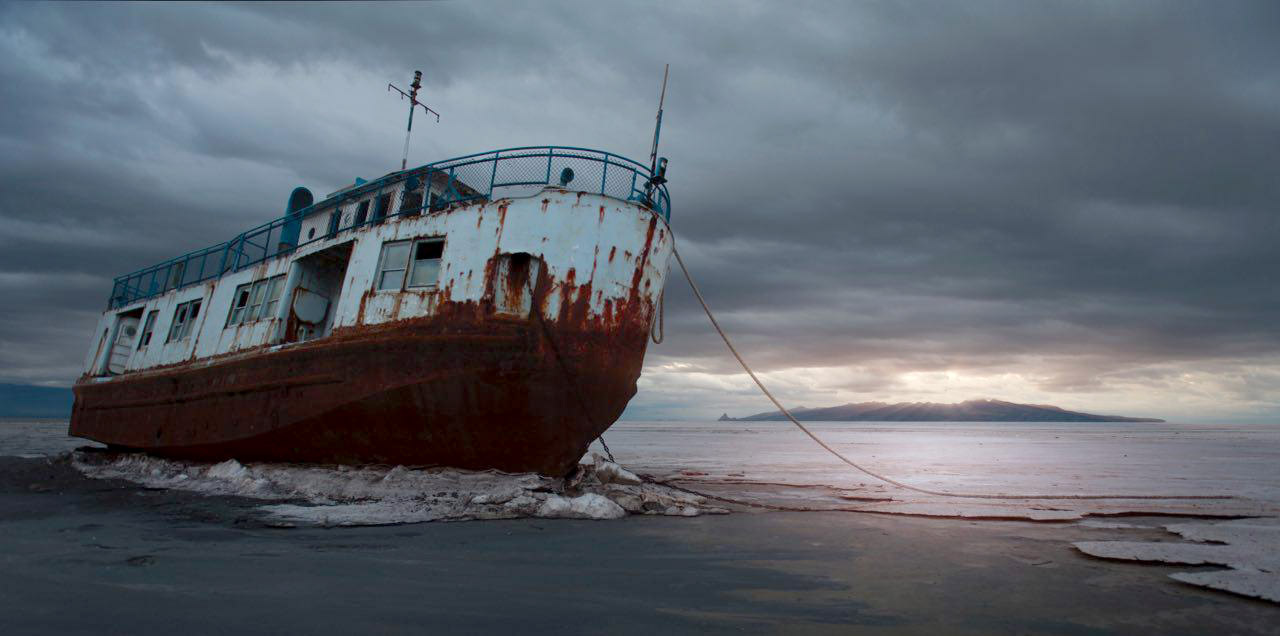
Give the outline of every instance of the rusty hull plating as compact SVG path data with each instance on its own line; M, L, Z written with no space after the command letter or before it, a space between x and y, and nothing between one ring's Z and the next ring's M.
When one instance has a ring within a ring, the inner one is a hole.
M536 201L498 201L459 206L438 215L467 226L467 214L477 214L477 230L486 211L499 213L497 232L481 275L451 267L427 302L412 298L415 310L402 310L403 298L423 295L422 291L378 292L357 269L369 263L351 259L332 332L322 338L280 345L267 338L255 345L132 371L106 380L86 375L76 386L71 434L126 449L199 460L221 460L430 465L563 475L571 471L590 443L616 421L635 391L672 244L665 221L638 204L612 200L609 206L583 200L583 194L562 191ZM572 225L584 219L605 224L607 215L632 215L630 236L588 244ZM511 241L511 217L553 213L568 214L535 240ZM389 235L436 236L440 227L394 229L383 226L355 240L379 244ZM553 250L559 231L569 232L576 258L564 258ZM208 320L220 320L217 289L204 290ZM286 340L298 330L291 313L276 326ZM590 273L580 274L576 266L586 248L592 251ZM532 244L553 245L538 253L528 248ZM450 250L467 244L460 234Z

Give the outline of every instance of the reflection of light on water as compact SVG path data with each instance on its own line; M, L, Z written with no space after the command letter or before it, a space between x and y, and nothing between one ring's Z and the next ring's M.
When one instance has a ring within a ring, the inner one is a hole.
M951 423L807 422L817 435L852 459L913 485L945 490L1016 492L1059 490L1068 493L1088 492L1169 493L1171 483L1182 494L1233 494L1274 499L1280 491L1280 472L1272 469L1280 459L1280 427L1133 423ZM742 473L755 480L824 484L847 487L875 481L849 469L786 422L619 422L606 433L606 440L621 462L641 471L660 475L688 469L718 475Z

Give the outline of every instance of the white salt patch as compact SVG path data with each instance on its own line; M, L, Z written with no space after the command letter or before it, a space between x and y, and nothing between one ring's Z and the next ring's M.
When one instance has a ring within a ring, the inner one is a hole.
M238 480L245 478L249 474L246 468L233 459L231 459L214 465L207 470L206 477L217 479ZM158 476L161 472L159 468L154 468L152 474Z
M1224 571L1192 573L1172 573L1169 578L1190 584L1235 593L1241 595L1280 603L1280 587L1276 583L1277 573L1271 572L1232 569Z
M605 461L596 463L596 476L603 483L609 483L631 485L639 485L642 481L638 476L615 463Z
M72 464L89 477L125 479L152 488L174 488L210 495L231 495L274 500L293 499L302 501L261 505L273 525L287 526L293 522L322 525L379 525L448 520L498 519L529 517L587 519L616 519L630 514L665 514L692 516L704 512L725 513L725 509L703 509L704 499L641 480L632 473L604 459L583 466L570 482L540 475L446 469L409 469L402 466L390 467L315 466L265 463L242 464L232 459L215 464L162 459L139 454L75 453L71 455Z
M1168 525L1166 529L1196 543L1170 542L1092 541L1074 543L1074 547L1087 554L1102 558L1189 565L1219 565L1232 568L1224 571L1170 574L1171 578L1179 581L1280 603L1280 518L1238 520L1218 523L1190 523Z
M545 499L537 512L536 516L546 518L601 519L614 519L626 516L627 512L616 503L601 495L593 493L588 493L572 498L567 498L555 495L550 495Z

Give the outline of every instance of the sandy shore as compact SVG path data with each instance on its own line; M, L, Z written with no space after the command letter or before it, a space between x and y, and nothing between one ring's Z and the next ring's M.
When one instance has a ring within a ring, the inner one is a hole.
M87 479L63 462L0 457L0 633L189 633L368 632L389 633L522 631L540 633L643 633L742 632L930 634L1272 633L1280 620L1280 606L1171 582L1168 573L1199 569L1093 560L1072 548L1072 541L1108 539L1170 541L1156 519L1128 518L1126 524L1151 524L1151 529L1084 527L1078 524L917 518L856 513L749 513L691 518L637 517L607 522L536 519L375 527L275 529L265 524L257 500L141 488L127 482Z

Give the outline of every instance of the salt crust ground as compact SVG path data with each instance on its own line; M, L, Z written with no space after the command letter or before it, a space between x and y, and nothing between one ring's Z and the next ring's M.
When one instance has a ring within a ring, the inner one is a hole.
M274 500L302 500L306 503L270 503L260 507L274 525L381 525L405 523L530 517L588 519L616 519L633 513L681 516L728 512L708 505L704 498L643 481L621 467L592 454L573 476L565 480L533 474L394 467L307 466L267 463L241 464L233 459L215 464L162 459L139 454L117 454L75 451L71 455L72 465L89 477L122 479L153 488L173 488L213 495L232 495Z
M1085 554L1101 558L1187 565L1222 565L1232 569L1218 571L1173 573L1169 576L1178 581L1280 603L1280 520L1276 518L1245 519L1216 523L1187 523L1166 525L1165 529L1192 542L1083 541L1072 544Z
M1075 522L1084 527L1113 530L1144 529L1148 526L1123 523L1112 518L1162 516L1207 519L1216 517L1235 520L1218 523L1180 523L1163 527L1189 540L1209 543L1169 543L1117 541L1075 542L1081 552L1103 558L1196 565L1223 565L1231 570L1174 573L1170 577L1181 582L1280 603L1280 520L1275 503L1239 497L1223 499L1168 499L1150 498L1082 500L1047 499L1019 500L952 499L921 494L876 484L862 484L851 489L818 484L767 483L700 472L687 471L666 476L662 480L714 496L719 495L789 509L828 509L880 514L969 519ZM1157 492L1138 492L1144 497L1156 496Z
M691 516L727 513L700 496L646 481L592 452L572 477L563 480L532 474L395 467L310 466L226 461L215 464L170 460L143 455L76 451L70 454L72 465L89 477L122 479L152 488L173 488L213 495L232 495L271 500L301 500L306 503L268 503L260 507L272 525L350 526L531 517L585 519L617 519L632 514ZM1205 516L1259 513L1258 502L1236 500L1216 501L1121 500L1080 502L943 500L875 486L845 490L827 486L754 482L696 473L676 473L662 479L750 502L788 507L833 504L829 509L888 514L979 519L1019 519L1056 522L1076 521L1083 526L1104 529L1144 528L1138 525L1087 518L1093 515L1155 514ZM1100 558L1193 565L1223 565L1228 570L1170 574L1177 581L1280 603L1280 519L1269 517L1213 523L1166 524L1165 528L1195 543L1112 541L1074 542L1080 552Z

